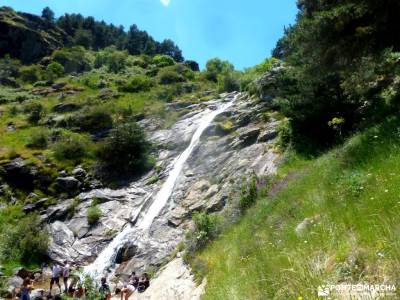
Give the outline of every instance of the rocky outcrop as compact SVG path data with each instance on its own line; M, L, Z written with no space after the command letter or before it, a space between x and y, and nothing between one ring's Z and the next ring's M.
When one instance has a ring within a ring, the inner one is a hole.
M162 299L189 300L199 300L204 291L206 283L205 279L198 287L194 281L194 277L191 273L190 268L184 264L182 258L176 258L170 262L156 274L155 279L151 281L150 287L142 294L135 294L135 299L142 300L157 300Z
M23 63L32 63L49 54L56 49L62 47L67 38L66 34L59 28L45 20L35 15L24 13L18 13L7 7L0 7L0 57L9 54L13 57L20 59Z
M218 212L230 206L244 180L254 175L265 176L274 173L279 157L273 146L278 121L272 118L267 123L253 111L262 112L265 104L243 95L238 97L235 103L215 120L210 128L221 122L229 124L229 129L223 135L213 130L206 130L184 166L175 185L173 193L168 203L154 221L148 234L132 231L123 241L115 255L117 264L115 274L125 276L133 270L140 272L152 267L160 266L184 238L186 230L191 227L191 214L196 211ZM166 179L176 159L189 144L203 117L222 103L232 100L237 94L225 94L219 99L208 102L189 110L170 129L159 129L157 120L145 119L139 122L145 128L149 138L157 147L157 155L156 168L126 188L118 190L100 189L79 195L73 216L61 222L54 222L48 226L53 237L50 247L50 258L60 261L66 258L78 262L87 262L92 260L114 239L117 234L126 228L132 227L143 218ZM102 213L98 224L90 227L87 221L87 209L91 206L94 199ZM60 214L66 209L59 204L57 210L48 209L48 217ZM171 293L177 287L172 282ZM177 297L181 294L178 288Z

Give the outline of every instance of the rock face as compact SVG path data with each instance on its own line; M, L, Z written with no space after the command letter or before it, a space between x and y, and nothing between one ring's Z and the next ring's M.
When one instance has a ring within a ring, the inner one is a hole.
M158 153L156 168L128 187L118 190L100 189L78 195L79 202L75 207L73 216L62 221L52 221L49 227L52 237L50 248L50 257L58 262L66 259L83 263L92 261L124 228L132 228L142 220L166 179L176 159L189 144L194 133L204 117L219 106L236 97L234 104L214 120L209 129L205 131L197 145L186 162L175 184L174 190L167 204L153 222L147 235L134 230L124 239L114 257L116 264L115 274L122 276L128 275L134 270L140 273L150 267L158 267L176 248L179 242L183 240L187 229L191 227L191 214L195 211L219 212L231 204L243 182L255 174L262 177L274 173L279 157L273 148L278 121L272 119L266 124L256 112L263 111L265 105L243 95L233 94L224 94L219 99L195 106L184 115L169 129L158 129L157 123L146 119L138 122L143 126L153 144L157 145ZM180 278L188 278L181 283L182 289L194 290L189 271L178 260L170 264L175 273L162 272L158 275L172 278L178 276L168 284L162 279L160 285L170 285L169 289L148 289L155 292L158 297L153 296L153 292L140 295L144 299L192 299L173 282L179 282ZM89 226L87 222L87 210L95 199L102 215L97 225ZM51 207L47 210L48 217L61 215L66 211L66 207L59 204L57 208ZM222 122L229 125L223 135L212 129Z
M183 262L182 258L176 258L169 263L161 270L158 273L152 281L150 287L142 294L135 294L135 299L142 300L155 300L164 299L187 300L199 300L202 294L203 294L206 282L204 281L201 285L197 286L194 282L194 278L189 269Z
M37 16L25 13L18 13L7 7L0 7L0 57L1 57L8 53L13 57L20 59L23 63L31 63L38 60L58 48L62 47L64 42L66 39L66 34L60 29L54 25Z

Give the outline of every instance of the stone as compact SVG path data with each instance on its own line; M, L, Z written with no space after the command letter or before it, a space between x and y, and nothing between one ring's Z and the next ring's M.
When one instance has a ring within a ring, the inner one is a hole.
M72 172L72 175L76 178L82 180L86 177L87 173L81 166L76 167Z
M278 131L275 129L269 129L262 131L259 136L257 140L257 142L267 142L274 139L278 136Z
M45 298L45 290L43 289L35 289L33 290L32 290L30 295L30 299L35 300L41 300Z
M116 257L115 262L119 264L123 262L125 262L132 258L136 254L137 250L137 246L132 244L127 244L125 245L119 249Z
M5 172L5 176L4 177L7 181L13 185L18 187L32 190L34 185L35 173L33 169L28 166L26 162L22 158L18 157L9 162L2 165Z
M78 193L81 185L81 182L77 179L76 178L71 176L66 176L68 177L60 177L56 178L56 182L58 189L69 194L74 195Z
M30 204L24 205L23 210L24 213L29 213L43 208L45 204L48 200L48 198L44 198Z
M28 278L26 277L32 278L33 274L33 273L25 268L21 267L16 269L15 269L13 273L14 273L14 276L17 276L23 279Z
M75 111L79 109L80 107L80 106L74 103L60 103L58 104L57 104L51 109L55 112L59 113L63 113Z
M51 87L52 89L56 91L60 90L66 86L66 83L65 82L61 82L59 83L54 83Z

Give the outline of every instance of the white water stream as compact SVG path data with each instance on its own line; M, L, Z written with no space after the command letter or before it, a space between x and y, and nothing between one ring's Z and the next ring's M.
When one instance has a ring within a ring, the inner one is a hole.
M129 241L133 239L137 240L146 235L148 235L149 230L154 220L161 212L168 202L173 192L175 184L183 168L185 163L195 148L198 144L203 133L212 122L216 116L222 113L227 109L232 106L238 96L237 94L232 101L222 104L215 110L211 110L203 116L198 127L193 135L189 145L175 160L172 165L172 168L167 178L162 187L153 199L154 199L148 208L138 220L134 226L129 225L122 230L102 252L101 252L93 263L85 268L85 272L93 277L103 276L104 273L113 266L119 249ZM147 201L151 201L151 199L147 199Z

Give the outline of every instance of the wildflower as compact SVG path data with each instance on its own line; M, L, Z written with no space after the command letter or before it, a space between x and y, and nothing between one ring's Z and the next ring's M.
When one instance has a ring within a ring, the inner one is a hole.
M376 135L375 134L374 139L377 139L379 137Z
M385 193L388 193L390 191L387 189L386 188Z

